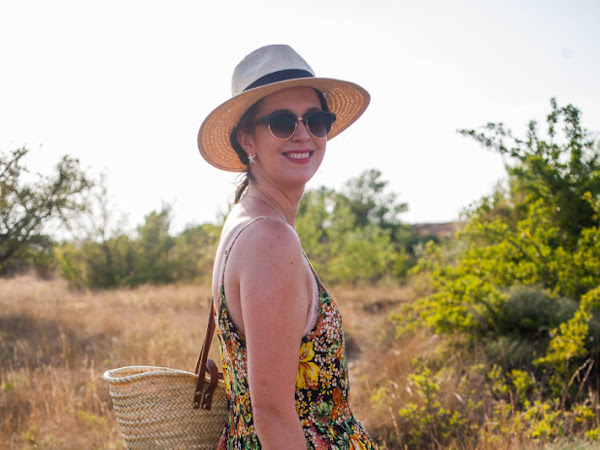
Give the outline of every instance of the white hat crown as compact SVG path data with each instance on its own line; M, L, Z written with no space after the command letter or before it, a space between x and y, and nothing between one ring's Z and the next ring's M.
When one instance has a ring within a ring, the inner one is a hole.
M295 72L295 78L308 77L314 77L315 73L309 65L297 52L287 45L276 44L259 48L248 55L235 67L232 78L232 97L237 95L250 88L284 79L277 74L288 73L289 79L289 72ZM265 83L260 83L260 79L265 79Z

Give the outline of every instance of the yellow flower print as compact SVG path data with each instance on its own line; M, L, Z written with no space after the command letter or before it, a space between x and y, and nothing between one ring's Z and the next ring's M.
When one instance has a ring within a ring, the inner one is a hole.
M223 374L226 390L227 392L231 392L231 388L229 379L229 375L227 367L225 364L222 364Z
M316 386L319 372L319 367L312 361L315 355L312 342L307 342L302 344L300 351L300 360L297 374L296 387L300 389Z
M350 438L350 449L353 450L366 450L366 446L365 445L357 435L351 435Z

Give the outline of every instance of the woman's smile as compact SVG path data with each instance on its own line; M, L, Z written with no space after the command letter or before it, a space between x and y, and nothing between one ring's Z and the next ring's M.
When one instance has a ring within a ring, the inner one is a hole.
M309 162L311 158L315 151L303 150L299 150L297 151L292 151L284 152L283 155L287 158L291 160L295 163L305 163Z
M327 138L314 138L310 133L305 123L300 120L295 125L295 129L292 135L287 139L279 139L271 131L268 124L259 122L252 131L242 135L242 141L245 151L249 154L256 154L256 161L251 168L254 178L259 182L266 182L266 180L283 188L287 187L295 189L306 184L317 171L323 159L326 147ZM303 117L309 113L321 110L321 103L314 89L307 87L292 87L269 95L263 98L256 113L257 117L265 117L277 112L288 112L298 117Z

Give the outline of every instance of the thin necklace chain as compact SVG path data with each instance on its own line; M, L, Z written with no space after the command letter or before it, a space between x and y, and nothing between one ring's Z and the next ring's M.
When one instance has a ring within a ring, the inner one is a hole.
M287 221L283 214L271 204L268 202L262 199L261 198L246 194L244 197L252 198L257 200L261 202L270 208L275 212L287 223Z

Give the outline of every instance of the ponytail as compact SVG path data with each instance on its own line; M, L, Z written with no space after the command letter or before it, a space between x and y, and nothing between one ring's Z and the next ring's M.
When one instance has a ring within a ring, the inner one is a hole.
M250 175L249 169L248 169L243 178L241 183L237 186L235 193L234 204L236 204L240 201L243 196L249 185L249 181Z
M253 124L261 99L252 105L242 116L239 121L230 134L230 142L232 147L235 151L241 163L247 166L246 170L241 183L236 188L234 200L234 204L237 204L243 196L249 185L250 181L253 181L253 177L251 173L248 156L239 143L237 139L237 135L240 130L244 130L246 132L250 132L254 125Z

